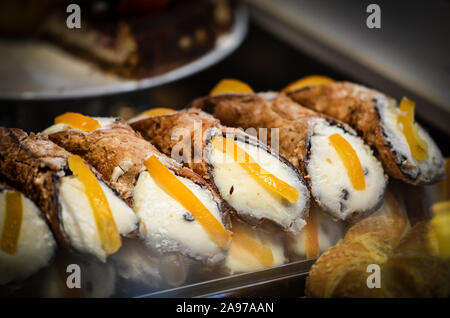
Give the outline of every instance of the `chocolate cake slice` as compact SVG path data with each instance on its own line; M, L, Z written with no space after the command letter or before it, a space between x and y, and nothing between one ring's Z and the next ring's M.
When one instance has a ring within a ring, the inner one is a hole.
M164 73L188 62L202 55L214 47L217 37L230 28L232 20L231 8L228 0L211 1L207 0L153 0L149 1L133 0L105 1L88 1L81 0L70 2L79 4L81 11L81 29L68 28L66 22L68 15L66 11L67 2L59 2L41 24L39 30L41 36L74 54L89 60L106 70L128 78L141 78Z

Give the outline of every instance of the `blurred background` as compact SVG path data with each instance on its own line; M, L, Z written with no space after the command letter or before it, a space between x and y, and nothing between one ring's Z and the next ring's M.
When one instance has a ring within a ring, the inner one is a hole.
M450 2L443 0L430 0L426 2L402 1L360 1L249 0L245 1L229 1L227 5L231 15L229 29L222 32L235 37L233 45L213 59L203 61L189 72L170 80L164 80L161 85L145 88L135 84L146 79L124 78L113 84L106 94L101 88L95 94L95 84L90 85L90 94L77 93L76 97L60 96L56 93L45 96L20 90L22 84L31 79L41 81L43 74L35 75L32 68L20 69L13 64L31 63L33 52L23 56L26 61L21 61L5 48L22 43L47 41L45 37L39 37L4 32L0 44L0 125L22 128L27 131L40 131L52 123L55 116L67 111L74 111L93 116L119 116L128 118L150 108L159 107L181 108L193 99L208 94L211 88L222 78L236 78L248 83L255 91L278 90L300 77L315 74L325 75L338 80L354 81L380 90L398 99L405 95L416 101L419 121L428 129L440 146L445 156L449 155L448 143L450 132L450 45L448 40L450 35ZM114 14L114 19L133 21L128 11L136 4L146 3L149 8L141 19L151 20L162 13L172 19L171 9L177 1L150 0L146 1L129 1L126 13ZM366 7L371 3L377 3L381 9L381 29L369 29L366 24L369 14ZM6 1L1 1L3 31L8 29L5 25L18 23L7 10L11 5ZM89 16L85 14L86 1L68 1L80 3L82 26L84 17L91 20L92 3L111 3L115 6L122 1L90 1ZM152 32L160 32L177 23L177 17L168 23L159 23ZM21 1L18 16L26 20L22 10L28 6L33 12L33 1ZM215 50L214 45L187 62L191 62ZM107 14L101 13L105 24L112 22ZM57 1L60 7L67 7L67 1ZM102 22L90 25L102 29ZM238 35L233 27L240 22ZM64 76L64 70L58 70L58 76ZM130 83L136 88L123 88ZM38 90L45 91L45 85L41 85ZM58 45L56 41L48 41L52 45ZM70 87L64 87L65 92L70 91ZM9 17L8 24L5 18L7 13Z

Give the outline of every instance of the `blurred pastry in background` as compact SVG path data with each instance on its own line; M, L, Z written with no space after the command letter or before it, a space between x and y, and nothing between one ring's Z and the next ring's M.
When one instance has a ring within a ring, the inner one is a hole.
M402 239L382 268L381 277L381 289L383 293L383 297L423 297L427 298L434 297L446 298L450 297L450 255L440 255L439 244L438 234L433 226L433 221L428 220L417 223ZM448 227L449 223L447 218L446 227L447 237L445 237L447 249L450 244Z
M442 253L450 244L448 233L449 218L442 220L435 219L420 221L411 228L401 205L395 200L393 195L389 193L382 208L373 215L357 223L349 229L344 238L335 246L326 251L313 266L307 279L306 290L307 297L441 297L446 298L450 297L450 256ZM380 279L378 288L370 288L367 283L368 277L373 271L368 270L368 265L378 265L380 269Z
M0 34L12 36L18 34L46 40L83 59L88 60L97 66L123 77L132 78L142 78L164 73L195 59L214 48L217 38L222 34L229 31L233 22L232 3L227 0L210 1L206 0L125 0L109 1L105 0L51 1L38 1L29 0L20 2L20 7L9 2L0 4L0 12L5 18L0 24ZM69 28L66 23L69 14L65 10L71 3L79 5L81 13L81 28ZM24 14L21 5L26 9Z
M311 268L306 284L306 296L311 297L374 297L382 295L379 288L368 288L366 282L368 274L367 267L372 264L381 266L388 260L389 256L397 245L409 227L408 219L401 203L396 200L392 194L388 193L382 207L374 214L356 223L348 230L343 239L323 253Z

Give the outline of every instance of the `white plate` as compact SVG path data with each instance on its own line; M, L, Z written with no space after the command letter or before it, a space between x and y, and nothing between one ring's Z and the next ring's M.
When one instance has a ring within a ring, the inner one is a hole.
M235 22L230 33L218 37L214 49L193 61L178 68L157 76L135 80L124 79L102 71L87 61L77 58L58 48L49 44L34 42L24 42L0 41L0 99L32 100L76 98L128 92L162 85L196 73L220 61L236 49L242 42L247 32L248 22L248 15L245 7L239 6L235 12Z

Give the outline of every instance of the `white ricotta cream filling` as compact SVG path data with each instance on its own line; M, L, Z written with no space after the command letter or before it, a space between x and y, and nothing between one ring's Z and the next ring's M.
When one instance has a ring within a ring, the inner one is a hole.
M37 206L30 200L21 193L23 217L16 254L12 255L6 253L0 249L0 285L24 279L49 264L54 253L56 245L53 235ZM6 212L6 193L10 190L4 190L0 192L0 237L2 237Z
M134 191L134 209L140 221L140 233L150 247L160 252L180 252L195 259L202 260L206 259L212 263L224 258L224 253L210 237L203 227L178 201L171 197L147 171L140 172ZM221 215L218 207L212 196L211 192L190 180L184 177L176 176L205 206L219 222L223 224Z
M320 205L331 213L336 217L344 219L352 213L368 211L374 208L379 204L383 197L387 181L387 177L384 173L381 163L375 158L371 149L365 144L361 138L346 132L343 129L336 126L332 126L324 119L315 119L312 124L314 126L311 138L310 158L307 164L307 172L310 177L311 192ZM349 177L346 169L339 155L330 142L328 138L335 133L339 134L347 140L355 151L361 163L365 176L365 189L359 191L354 189Z
M268 153L264 149L239 141L235 141L239 147L245 150L261 167L299 191L299 197L296 202L291 203L280 195L269 189L258 181L255 177L234 160L233 156L224 153L210 144L207 147L207 160L213 167L212 171L214 182L224 200L234 208L239 214L260 220L264 218L273 221L288 231L297 232L304 226L303 213L308 202L309 198L309 193L305 184L302 183L294 169L281 161L276 157Z
M61 216L65 233L67 234L73 247L79 251L97 256L101 260L105 262L107 255L102 246L92 207L86 194L84 184L73 176L67 176L60 179L59 195L59 199L61 206ZM133 210L108 187L101 181L99 181L107 199L114 219L120 234L127 234L137 230L137 224L138 220Z

